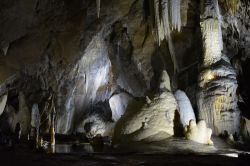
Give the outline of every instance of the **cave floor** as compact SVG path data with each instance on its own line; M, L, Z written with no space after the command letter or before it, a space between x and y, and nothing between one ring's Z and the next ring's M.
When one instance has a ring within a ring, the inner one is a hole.
M221 140L213 137L214 146L210 146L194 143L181 139L170 138L169 140L145 145L146 144L140 143L132 144L124 146L120 146L115 149L106 146L103 152L94 152L90 145L86 143L81 143L80 146L72 148L72 144L58 144L56 148L56 153L53 154L42 151L37 151L31 150L27 144L20 144L13 148L0 147L0 165L7 166L11 165L36 166L34 165L43 166L52 166L56 165L65 166L82 166L80 165L89 166L123 165L125 166L132 165L130 166L152 165L156 166L161 165L214 165L249 165L250 161L250 155L245 152L225 143Z

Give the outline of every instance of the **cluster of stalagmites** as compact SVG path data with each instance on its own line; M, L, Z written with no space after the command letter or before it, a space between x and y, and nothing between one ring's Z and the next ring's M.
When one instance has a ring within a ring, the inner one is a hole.
M124 92L110 96L108 103L112 113L112 118L113 122L106 122L98 115L94 114L84 119L76 128L76 132L83 133L88 137L92 138L98 135L113 137L114 143L124 143L140 141L152 142L166 139L175 135L175 130L178 125L183 129L185 137L189 140L204 144L213 144L211 138L212 132L217 135L226 131L230 134L239 133L240 125L240 112L237 106L238 99L236 93L238 85L236 77L236 73L227 57L222 55L223 46L221 28L221 17L218 2L217 0L205 0L203 6L201 18L201 29L203 40L203 62L199 77L199 87L197 95L198 117L195 117L193 108L185 92L178 90L174 93L171 88L170 79L167 72L163 71L158 91L142 100L135 101L130 95ZM11 132L15 132L16 124L20 125L22 129L21 135L25 136L28 135L30 130L35 130L37 135L35 136L38 140L38 130L51 131L52 135L52 140L55 132L54 124L49 122L55 122L52 116L43 114L52 114L53 112L39 112L38 104L34 104L31 112L27 106L24 95L21 91L19 94L19 106L18 110L7 104L8 95L3 95L0 99L0 115L9 127ZM178 68L174 56L174 52L171 39L171 30L175 30L180 31L181 25L180 10L181 0L154 0L154 13L159 45L163 39L167 39L169 48L175 68ZM82 94L88 93L97 98L99 87L105 85L108 81L106 77L110 68L110 61L98 69L100 74L96 74L96 79L87 77L89 70L85 73L80 73L86 89L82 89ZM59 131L66 129L61 133L67 133L73 124L71 110L73 104L72 94L75 93L73 89L65 103L68 113L63 110L65 115L65 121L59 121L56 125ZM244 119L245 126L243 133L246 137L250 137L250 120ZM225 5L233 11L237 10L237 1L227 1ZM96 0L98 17L100 17L100 0ZM102 57L102 52L94 51L93 54L99 53ZM88 59L82 59L82 65ZM84 64L80 68L87 68ZM99 50L108 50L104 47ZM93 63L90 60L89 64Z
M88 117L78 126L77 131L79 133L84 133L89 138L93 138L99 135L104 136L113 137L114 143L125 143L139 141L157 141L165 139L175 135L175 128L178 124L186 129L185 134L186 138L200 143L211 144L211 130L206 128L206 125L204 121L198 122L197 127L196 128L195 116L190 102L184 91L177 90L174 94L172 93L169 76L166 71L163 71L158 92L142 101L134 101L130 96L125 93L118 94L111 97L109 102L112 112L114 122L107 123L97 115L92 115ZM6 118L2 121L6 122L5 126L9 126L11 131L9 132L15 132L17 123L19 123L21 128L21 135L24 137L32 133L34 138L39 142L40 141L39 132L46 132L51 134L51 144L55 144L55 140L54 136L55 132L53 125L54 120L52 115L54 107L49 104L47 107L48 111L39 112L38 104L33 105L31 111L27 106L25 96L20 91L19 96L19 106L18 110L9 105L6 104L7 99L7 95L2 96L0 99L1 113Z
M130 104L127 109L125 113L116 124L114 132L114 143L125 143L137 141L150 142L154 141L158 141L166 139L175 135L175 129L178 124L185 128L185 135L187 139L200 143L207 144L212 144L211 137L212 131L206 127L205 121L198 122L198 124L196 127L195 116L191 104L188 98L184 92L179 90L174 95L171 89L169 77L166 71L163 71L162 76L161 82L159 86L159 92L155 94L152 98L146 97L145 101L138 101Z

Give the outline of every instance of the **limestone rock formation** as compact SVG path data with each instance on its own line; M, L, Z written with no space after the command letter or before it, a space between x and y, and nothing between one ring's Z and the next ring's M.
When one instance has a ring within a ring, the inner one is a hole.
M127 107L127 106L132 99L128 94L124 93L120 93L120 94L113 95L109 100L109 104L112 112L112 118L114 121L118 121L125 112L125 111Z
M121 143L135 141L155 141L167 138L174 135L174 122L177 109L177 103L174 96L171 92L170 89L166 89L167 86L160 86L164 89L161 89L161 93L154 96L148 104L146 101L142 102L136 102L128 106L128 108L125 113L116 124L114 136L114 143ZM168 76L165 71L163 74L161 85L169 85L170 81Z
M189 140L190 140L203 144L213 145L213 143L211 139L212 131L210 128L207 128L206 123L204 120L199 121L196 125L196 122L194 120L190 120L189 125L185 127L185 137Z
M4 95L0 97L0 117L3 112L5 108L7 100L8 95Z
M178 110L180 117L181 124L182 124L184 128L187 124L188 126L191 119L192 120L196 121L196 118L191 104L189 99L186 94L186 93L180 90L177 90L175 93L175 97L177 101L179 109Z
M226 130L229 134L239 133L239 129L240 115L238 107L237 102L238 101L236 92L238 87L238 85L236 77L236 73L231 64L229 59L222 54L223 46L221 27L222 22L221 17L218 1L216 0L206 0L203 5L204 5L201 22L201 27L203 38L203 45L204 49L202 69L199 78L199 89L197 95L198 114L200 120L204 119L209 127L212 128L214 134L218 135L222 133Z
M200 85L203 89L198 94L197 103L198 101L198 107L200 111L199 116L200 119L205 119L209 127L211 127L216 135L223 133L225 129L229 134L234 134L235 132L239 133L240 126L240 112L237 103L238 99L236 95L236 91L238 86L236 78L236 74L234 70L230 65L229 62L223 61L222 60L222 64L215 65L210 69L203 71L200 76Z
M26 0L20 2L13 0L1 0L0 5L2 9L0 13L2 18L0 22L2 26L0 32L0 96L11 91L24 91L27 98L27 105L31 107L34 103L38 103L39 108L43 108L43 102L47 97L46 92L50 86L55 93L55 106L57 114L55 133L64 134L72 134L85 117L98 102L108 101L113 94L126 93L135 98L144 97L146 92L157 87L161 70L168 69L171 78L173 68L171 57L175 51L173 47L181 45L172 59L178 59L175 63L183 67L190 64L200 54L192 48L197 46L195 39L199 37L198 27L192 20L197 17L197 13L191 12L186 0L185 4L174 2L170 4L168 0L158 1L159 10L153 11L153 1L130 1L119 0L102 2L101 0L73 0L75 1L49 0L38 1ZM162 40L160 48L157 44L155 20L156 13L165 30L161 32L162 38L173 39L168 42ZM189 16L191 23L178 34L182 33L185 37L175 36L171 32L171 27L179 29L181 25L180 15L185 17ZM7 79L16 76L11 82ZM190 2L196 7L197 2ZM196 75L188 74L194 79ZM180 13L184 7L186 12ZM186 51L193 57L187 56ZM108 108L106 113L111 113ZM171 51L171 55L167 50ZM93 111L98 114L98 111Z
M218 135L226 130L230 133L239 132L240 111L237 105L239 93L242 97L246 105L250 105L249 71L250 55L250 9L248 0L205 0L201 1L189 0L115 0L111 1L91 0L36 0L0 0L0 17L5 19L0 19L0 97L8 93L8 103L0 101L0 110L1 120L9 114L11 129L19 121L23 120L28 121L30 114L26 106L32 107L34 103L38 103L39 108L43 108L49 86L53 89L55 96L56 121L55 132L61 134L72 134L77 130L92 137L96 132L107 136L106 131L112 131L112 119L116 121L124 114L124 119L116 125L124 129L118 135L129 140L156 140L156 135L162 138L172 135L172 110L175 106L175 102L171 93L171 84L174 92L177 89L185 89L197 113L197 120L204 119L214 134ZM183 127L187 125L190 119L194 119L192 108L185 94L176 96ZM162 70L168 70L170 82L162 82L158 93L160 78ZM17 96L20 91L25 92L25 107L21 98L19 107ZM139 101L127 108L129 97ZM249 107L245 107L242 113L249 118ZM91 109L101 102L104 112L99 109ZM84 126L89 123L93 123L88 132L84 130ZM165 122L163 118L169 119L169 123ZM103 103L107 104L112 108L106 107ZM140 102L144 97L147 101ZM23 121L22 127L27 125ZM123 121L127 125L122 126ZM154 92L154 96L149 93Z
M82 133L86 135L86 137L90 138L94 138L95 136L100 135L104 137L107 136L112 137L113 133L114 125L114 123L110 122L106 122L101 119L98 115L94 115L90 116L84 120L83 121L78 127L77 130L78 133Z
M19 101L19 105L18 110L14 110L16 109L10 105L7 105L4 111L2 119L1 127L6 129L11 131L12 132L14 132L17 123L20 123L21 131L22 136L27 136L28 132L29 134L31 118L31 113L29 110L29 109L26 104L26 100L24 94L21 92L20 92L18 97Z

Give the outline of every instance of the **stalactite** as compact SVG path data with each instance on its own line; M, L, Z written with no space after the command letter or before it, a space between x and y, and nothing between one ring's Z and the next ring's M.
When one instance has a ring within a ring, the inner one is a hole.
M100 10L101 4L101 0L96 0L97 12L97 17L100 18Z
M169 18L169 0L164 0L158 1L160 0L154 0L155 18L156 25L157 31L158 41L159 47L160 45L162 40L166 39L166 40L168 44L169 50L174 66L174 71L177 72L179 71L178 65L175 53L173 44L172 42L170 25ZM180 12L179 15L180 17Z
M171 25L172 30L177 30L179 33L181 29L181 0L171 0L170 3L171 19Z
M171 32L169 24L169 12L168 8L169 4L169 0L162 0L162 5L161 3L162 11L162 21L164 29L165 38L168 40L170 38L171 34Z
M164 29L161 19L160 13L161 13L160 9L160 5L159 0L154 0L155 17L157 31L158 41L159 47L160 45L162 40L164 40L164 35L165 37L164 33Z

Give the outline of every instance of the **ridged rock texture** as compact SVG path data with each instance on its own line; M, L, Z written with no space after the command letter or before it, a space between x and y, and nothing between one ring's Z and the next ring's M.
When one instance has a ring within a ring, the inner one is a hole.
M141 105L140 109L132 109L131 113L135 116L144 116L143 111L156 110L160 103L168 109L169 104L164 102L175 103L177 98L176 112L180 111L182 126L187 125L188 121L193 118L192 107L198 121L204 119L208 127L212 129L214 134L218 135L226 130L230 133L244 131L239 122L241 114L245 119L250 120L250 90L249 86L250 62L250 3L246 0L207 0L200 1L188 0L70 0L0 0L0 7L0 74L0 129L13 131L17 122L22 123L22 133L25 134L34 118L32 111L42 113L49 95L49 87L53 90L56 115L55 132L59 134L72 134L78 132L92 137L98 134L112 136L114 124L125 116L130 109L130 102ZM161 84L161 74L165 69L171 81L167 84ZM169 91L159 91L159 87L163 89L170 89L174 92L179 89L186 93L176 97ZM159 116L165 126L163 113L166 109L160 108ZM168 137L172 135L172 120L168 133L161 136ZM139 128L145 120L138 117ZM188 105L188 111L183 111L183 106ZM152 122L153 126L157 126L156 122Z
M155 30L158 26L154 26L155 11L151 9L151 1L117 0L113 2L109 1L77 0L71 2L64 0L48 0L40 1L26 0L19 2L12 0L4 0L0 2L1 10L1 18L0 43L0 97L8 93L6 108L14 108L18 113L18 92L22 90L30 113L31 114L33 104L37 104L41 114L43 110L47 99L49 86L53 89L56 112L56 133L65 134L71 134L78 131L85 132L81 130L85 121L93 116L107 124L112 123L112 111L108 103L113 96L125 93L132 99L143 98L148 90L157 90L162 70L168 70L171 80L177 65L181 69L189 67L179 79L183 81L182 87L187 88L192 81L187 82L187 76L196 80L193 70L196 74L197 63L193 63L200 56L200 49L195 50L196 42L199 37L199 31L198 22L194 21L197 15L184 0L177 4L180 9L175 11L169 2L164 10L166 15L170 10L177 15L172 17L177 19L174 24L180 27L179 23L182 19L186 20L185 26L189 28L184 28L175 35L171 33L171 15L165 18L165 30L170 29L167 35L172 37L171 45L163 39L158 47ZM173 53L174 47L183 47L175 51L174 58L179 60L174 62L169 50ZM115 107L121 109L125 106L123 102L115 103ZM200 4L191 2L195 7ZM186 21L188 14L191 21ZM177 85L177 80L170 83ZM192 54L184 55L191 50ZM162 13L160 7L158 13Z
M155 94L153 98L140 102L131 103L125 113L116 124L114 134L114 144L121 143L131 142L136 141L143 141L147 142L156 141L162 140L174 135L174 124L176 119L177 109L177 103L174 96L171 91L171 89L166 89L169 87L170 83L169 77L165 70L162 75L162 81L160 85L160 93Z
M207 0L203 3L204 7L201 22L201 28L203 39L203 45L204 49L203 58L202 70L199 76L199 91L197 95L197 100L199 119L201 120L205 120L208 126L212 129L214 134L217 135L224 133L226 131L231 134L238 133L239 135L240 123L240 112L237 104L238 98L236 93L238 86L235 69L231 65L229 59L222 54L223 46L221 27L222 22L221 17L219 5L217 0Z

